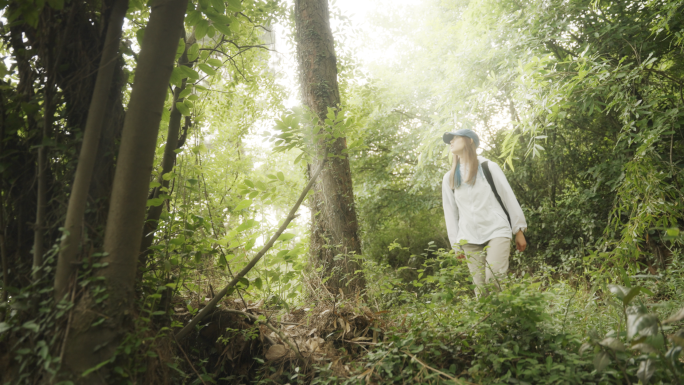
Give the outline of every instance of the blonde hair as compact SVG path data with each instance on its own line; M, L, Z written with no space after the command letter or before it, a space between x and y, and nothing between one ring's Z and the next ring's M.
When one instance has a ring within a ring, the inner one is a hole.
M465 163L469 165L468 174L465 179L466 183L473 185L477 176L477 172L479 167L479 163L472 138L466 138L470 140L465 140L463 155ZM450 178L450 186L452 190L461 185L461 180L460 167L461 161L460 157L454 154L453 159Z

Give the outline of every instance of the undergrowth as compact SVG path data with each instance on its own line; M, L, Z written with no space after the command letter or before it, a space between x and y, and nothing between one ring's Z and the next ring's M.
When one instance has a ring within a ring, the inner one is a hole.
M316 384L397 383L410 384L471 383L494 384L597 384L645 383L679 384L684 370L680 353L684 346L683 311L676 312L683 304L684 272L681 268L682 254L674 255L671 268L658 276L643 274L629 276L624 273L616 281L623 285L576 282L571 285L566 280L553 278L557 274L550 268L536 269L542 273L533 277L511 275L502 282L502 290L478 299L473 296L466 263L450 252L429 250L436 258L427 260L416 272L416 279L410 282L400 279L387 265L368 263L366 269L372 301L389 312L386 318L393 321L386 333L385 340L369 348L364 356L355 358L348 364L351 376L335 376L329 365L318 368L319 374L312 382Z

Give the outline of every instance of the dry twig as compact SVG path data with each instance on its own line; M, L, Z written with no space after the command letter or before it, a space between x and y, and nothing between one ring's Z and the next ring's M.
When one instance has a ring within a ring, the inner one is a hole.
M429 369L442 375L459 384L472 384L472 383L464 381L461 380L443 372L437 369L433 368L428 365L424 363L418 358L410 353L406 350L404 350L404 354L405 353L413 359L415 360L426 369Z

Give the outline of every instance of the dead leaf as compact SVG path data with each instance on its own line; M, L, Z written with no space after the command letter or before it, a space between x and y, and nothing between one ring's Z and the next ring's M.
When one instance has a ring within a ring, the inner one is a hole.
M368 337L357 337L355 338L354 338L350 341L363 341L372 340L372 338Z
M666 324L676 322L684 319L684 307L673 314L668 318L666 320L662 321L662 324Z
M268 350L265 355L265 358L270 361L273 361L278 360L284 357L288 354L288 351L286 347L282 345L272 345Z
M319 348L319 344L316 338L312 338L312 339L307 340L306 345L307 349L311 352L313 353L314 352Z
M263 305L264 301L263 298L256 303L248 307L248 309L257 309L261 307Z

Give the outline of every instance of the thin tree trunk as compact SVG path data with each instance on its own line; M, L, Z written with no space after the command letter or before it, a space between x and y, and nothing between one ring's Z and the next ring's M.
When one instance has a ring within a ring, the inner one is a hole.
M157 0L152 4L149 22L146 28L128 108L125 119L105 232L104 250L107 254L102 260L107 266L98 271L97 275L104 278L107 297L102 310L95 310L95 300L90 293L85 293L75 309L74 320L65 349L64 364L72 374L77 374L111 358L125 333L130 322L135 283L136 271L148 190L158 131L180 32L188 0ZM106 383L105 373L100 370L79 381L86 383ZM106 317L103 322L96 326L91 325L101 317L100 312Z
M188 335L200 321L213 311L222 298L229 293L232 289L259 261L275 243L283 232L286 230L289 224L296 216L298 209L317 179L322 173L324 164L319 166L315 172L311 176L310 180L302 192L282 224L270 239L242 270L235 275L226 287L216 294L208 304L184 327L175 335L176 339L180 340Z
M162 190L169 187L170 181L163 178L163 175L172 171L175 164L177 155L176 151L179 147L181 123L183 117L180 111L176 107L177 102L183 103L183 98L179 97L186 87L186 80L184 79L181 86L175 88L173 97L172 110L170 114L167 135L167 140L162 161L162 169L159 175L158 182L162 185L154 189L151 195L152 198L157 198ZM157 206L152 206L148 211L143 230L143 237L140 249L140 266L144 267L147 261L149 254L149 248L153 243L156 230L158 227L158 222L164 207L164 201ZM192 63L188 63L187 51L195 42L194 32L186 42L184 51L177 64L192 67Z
M84 136L71 194L64 228L66 232L61 243L55 278L55 298L59 300L68 293L68 283L77 270L78 252L81 241L81 237L84 213L86 208L88 192L97 155L99 142L110 92L110 87L117 63L117 55L123 22L128 6L128 0L117 0L114 5L111 14L92 98L87 118Z
M0 254L3 280L2 303L3 310L0 316L0 322L5 320L7 309L6 305L8 301L8 288L9 284L8 273L7 253L5 241L6 237L5 208L3 196L4 186L4 179L0 177ZM0 99L0 154L3 154L3 149L5 126L5 119L6 113L5 108L4 97Z
M42 272L41 267L43 263L44 247L44 236L47 199L47 178L46 174L48 166L46 155L46 145L53 119L53 94L52 90L53 86L52 80L52 76L48 73L44 94L44 110L42 134L42 143L38 146L37 169L37 191L36 220L34 230L33 265L32 278L34 282L38 280L42 277Z
M329 158L321 176L315 184L311 212L311 238L310 251L313 262L322 266L325 276L329 278L326 283L330 291L336 294L340 291L349 294L365 289L365 280L363 275L354 273L360 269L360 264L351 255L361 255L357 218L355 210L350 167L348 159L343 152L346 148L346 138L339 138L331 143L317 143L316 157L311 168L316 168L327 158L328 152L341 157ZM302 98L305 105L319 117L320 122L324 122L329 108L337 108L340 103L333 38L329 23L329 13L327 0L295 0L295 12L297 51Z

